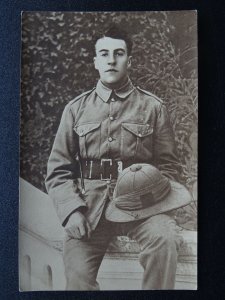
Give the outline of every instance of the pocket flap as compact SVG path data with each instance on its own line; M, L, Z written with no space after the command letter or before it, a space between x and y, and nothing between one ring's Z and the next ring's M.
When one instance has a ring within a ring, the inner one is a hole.
M101 123L87 123L89 124L84 124L75 126L74 129L76 133L80 136L83 136L92 131L98 128L99 128Z
M122 126L127 130L131 132L135 135L139 137L144 137L149 135L153 133L153 127L151 125L147 124L139 124L127 123L123 123Z

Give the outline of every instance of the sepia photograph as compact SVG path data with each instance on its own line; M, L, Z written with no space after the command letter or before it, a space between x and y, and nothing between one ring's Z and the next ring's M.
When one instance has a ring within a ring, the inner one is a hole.
M197 243L198 127L198 61L197 10L182 11L82 12L24 11L21 16L21 97L20 120L20 188L19 227L19 288L21 292L32 291L83 291L106 290L197 290Z

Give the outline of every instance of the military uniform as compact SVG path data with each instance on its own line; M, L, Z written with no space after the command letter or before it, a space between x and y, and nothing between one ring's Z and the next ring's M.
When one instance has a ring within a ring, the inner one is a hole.
M57 132L48 164L48 171L46 181L47 190L55 205L57 213L63 226L74 211L81 210L88 220L93 231L92 237L88 240L81 240L65 237L64 259L67 281L67 289L88 290L98 289L96 278L97 272L106 249L112 235L117 234L125 234L137 240L141 246L140 261L144 268L143 289L172 289L174 285L177 255L180 238L174 221L166 214L155 216L143 221L132 222L124 224L111 223L105 220L103 212L110 198L116 181L117 172L133 163L148 163L154 165L166 176L171 179L177 180L179 166L175 150L174 139L166 109L161 100L152 94L134 86L128 78L126 83L117 90L111 90L98 81L96 88L77 97L66 106ZM81 194L82 186L81 173L83 173L85 193ZM80 165L76 157L79 157Z

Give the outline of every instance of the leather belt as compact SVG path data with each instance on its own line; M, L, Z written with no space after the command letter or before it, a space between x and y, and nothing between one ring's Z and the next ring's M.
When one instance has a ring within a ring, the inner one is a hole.
M106 180L117 179L119 174L126 168L134 163L134 161L124 161L124 162L111 159L103 159L99 160L81 160L83 178L90 179L95 179Z

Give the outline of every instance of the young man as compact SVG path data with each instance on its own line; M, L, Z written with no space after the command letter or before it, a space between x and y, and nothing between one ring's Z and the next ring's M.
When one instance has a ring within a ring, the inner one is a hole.
M177 231L175 221L167 214L161 214L138 221L122 223L114 223L106 220L104 212L110 199L119 173L125 168L135 163L146 163L154 165L168 178L176 180L177 176L178 164L174 146L174 140L166 109L160 100L152 94L134 86L128 76L128 71L131 66L131 56L132 42L124 31L114 26L97 39L95 45L96 56L94 58L94 64L100 75L100 79L94 89L79 96L66 105L58 130L49 160L46 182L47 190L55 205L57 213L65 229L64 254L65 272L68 290L98 290L99 286L96 280L98 270L108 245L113 235L127 235L131 238L137 240L141 247L140 262L144 269L142 289L174 289L177 259L177 251L181 241Z

